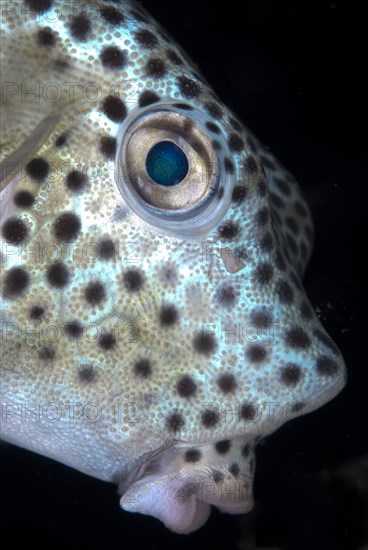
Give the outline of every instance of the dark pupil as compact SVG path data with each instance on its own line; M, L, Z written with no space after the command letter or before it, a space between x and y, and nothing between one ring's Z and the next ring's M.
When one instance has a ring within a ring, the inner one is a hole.
M152 180L161 185L170 186L177 184L184 179L188 172L188 161L184 152L176 145L169 141L163 141L154 145L150 150L146 158L146 169L148 174Z

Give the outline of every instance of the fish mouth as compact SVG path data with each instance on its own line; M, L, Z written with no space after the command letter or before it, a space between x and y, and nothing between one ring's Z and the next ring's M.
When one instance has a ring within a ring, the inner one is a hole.
M230 457L223 453L213 454L213 443L203 443L195 446L181 442L170 442L166 447L162 447L151 453L140 456L141 464L136 464L134 468L120 480L118 492L121 496L120 505L124 510L153 516L163 522L168 528L177 533L188 534L200 528L207 521L213 505L223 513L240 514L249 512L253 507L254 446L254 441L249 443L245 454L243 437L221 443L228 445Z

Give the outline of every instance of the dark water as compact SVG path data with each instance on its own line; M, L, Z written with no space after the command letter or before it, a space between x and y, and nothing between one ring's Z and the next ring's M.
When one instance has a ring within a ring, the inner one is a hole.
M191 536L174 536L155 519L121 512L115 486L97 481L49 460L7 445L1 447L1 538L29 544L98 548L102 546L127 549L219 548L357 549L368 543L368 484L360 493L355 487L363 482L363 459L368 460L367 425L367 359L363 351L367 341L365 316L359 317L367 287L363 259L368 252L363 233L366 225L364 143L360 130L365 100L363 88L364 54L363 2L353 1L320 2L257 0L227 0L221 8L209 7L198 1L145 0L143 4L179 42L199 65L220 96L294 174L304 188L312 206L316 225L316 247L306 278L306 288L328 331L342 350L349 370L349 385L335 400L316 412L289 423L259 446L255 489L256 507L253 513L241 518L213 513L205 527ZM357 269L353 275L354 245Z

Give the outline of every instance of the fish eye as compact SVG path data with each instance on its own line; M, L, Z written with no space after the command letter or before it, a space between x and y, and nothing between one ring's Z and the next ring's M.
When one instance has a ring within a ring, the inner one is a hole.
M188 160L183 150L174 143L170 141L162 141L155 144L148 153L146 159L146 168L148 176L155 182L161 185L168 186L176 185L184 179L188 172Z
M199 109L181 109L173 102L168 100L157 105L135 110L124 120L117 137L118 144L115 161L116 182L123 201L144 221L170 234L197 237L208 232L216 225L230 205L232 186L230 180L235 176L226 172L224 158L229 155L226 139L216 135L216 147L206 125L209 121L207 115Z

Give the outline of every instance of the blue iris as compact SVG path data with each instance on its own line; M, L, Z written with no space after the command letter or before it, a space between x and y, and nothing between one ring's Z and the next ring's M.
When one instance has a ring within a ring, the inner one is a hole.
M176 145L169 141L163 141L154 145L150 150L146 158L146 169L149 176L157 183L164 186L172 186L177 184L184 179L188 172L188 161L184 152Z

